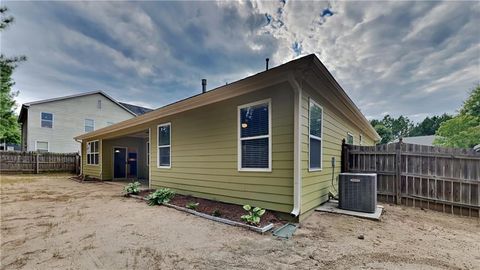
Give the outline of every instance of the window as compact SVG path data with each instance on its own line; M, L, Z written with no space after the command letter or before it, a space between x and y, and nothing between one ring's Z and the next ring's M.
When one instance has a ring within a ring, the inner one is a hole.
M37 141L36 144L36 151L41 152L48 152L49 146L48 147L48 142L44 141Z
M150 144L147 140L146 145L146 161L147 167L149 166L150 162L150 151L149 146L150 148Z
M322 170L322 142L323 120L323 109L316 103L312 100L309 101L309 171Z
M42 112L41 115L41 127L50 128L54 127L53 126L53 114L51 113Z
M354 142L354 138L352 134L351 133L347 133L347 138L346 140L347 144L353 144Z
M98 100L97 103L97 109L101 109L101 100Z
M158 143L157 160L157 167L162 168L170 168L171 166L171 125L170 123L166 123L158 126L157 139Z
M362 135L361 133L359 136L359 145L362 145L362 140L363 142L362 138L363 140Z
M238 151L239 155L238 160L238 170L243 171L271 171L271 140L270 136L271 132L271 123L270 100L266 100L240 106L238 108L238 128L239 134Z
M85 129L84 127L85 132L90 132L94 131L94 120L90 119L85 119Z
M86 154L87 160L87 164L90 165L98 165L99 163L99 142L98 140L96 141L92 141L87 143L87 151L86 149L87 156Z

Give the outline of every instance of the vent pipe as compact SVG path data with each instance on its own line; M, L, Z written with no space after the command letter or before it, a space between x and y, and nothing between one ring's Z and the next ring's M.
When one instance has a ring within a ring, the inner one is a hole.
M269 58L266 58L266 70L269 70Z
M207 80L208 79L202 79L202 93L205 93L206 92Z

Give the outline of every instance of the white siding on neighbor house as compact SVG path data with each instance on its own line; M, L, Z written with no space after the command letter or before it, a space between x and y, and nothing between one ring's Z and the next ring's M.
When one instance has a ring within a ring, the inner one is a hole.
M85 133L85 119L93 119L95 123L95 129L99 129L109 125L111 122L115 123L129 119L135 116L133 115L109 99L100 94L94 94L90 95L31 105L28 110L27 133L27 151L35 151L35 141L47 141L49 145L49 152L76 152L80 151L80 144L76 142L73 138L81 134ZM53 113L53 128L41 128L41 112ZM98 100L101 100L101 108L97 108Z

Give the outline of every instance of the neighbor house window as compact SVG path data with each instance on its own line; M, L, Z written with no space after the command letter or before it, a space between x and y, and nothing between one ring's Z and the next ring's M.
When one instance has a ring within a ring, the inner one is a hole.
M36 144L36 151L41 152L48 152L49 146L48 147L48 142L44 141L37 141Z
M322 146L323 116L323 111L322 107L310 99L309 104L309 170L322 170Z
M354 137L351 133L347 133L347 141L346 139L347 144L353 144L354 142Z
M271 165L271 100L266 100L240 106L238 108L238 128L239 132L238 153L238 170L247 171L271 171Z
M98 100L97 103L97 109L101 109L101 100Z
M87 143L86 155L87 159L87 164L90 165L98 165L99 163L99 142L98 140L96 141L92 141Z
M94 120L92 119L85 119L85 129L84 127L85 132L90 132L94 131Z
M171 166L171 125L170 123L166 123L158 126L157 138L158 144L157 165L161 168L170 168Z
M41 115L41 127L50 128L54 127L53 126L53 114L51 113L42 112Z

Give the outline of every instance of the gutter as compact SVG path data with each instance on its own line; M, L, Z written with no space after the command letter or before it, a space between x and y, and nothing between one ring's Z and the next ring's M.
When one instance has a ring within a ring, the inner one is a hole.
M291 213L292 216L297 217L300 215L301 207L301 190L302 186L301 167L301 115L302 89L298 82L293 75L289 75L288 81L292 85L294 93L294 204Z

